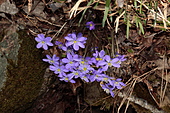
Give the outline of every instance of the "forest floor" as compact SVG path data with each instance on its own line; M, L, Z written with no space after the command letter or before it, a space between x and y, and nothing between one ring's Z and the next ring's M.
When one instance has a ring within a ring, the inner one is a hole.
M166 113L170 113L170 31L169 33L170 25L170 2L167 0L160 0L148 1L144 0L142 1L136 0L132 1L118 0L114 2L109 0L32 0L2 0L0 3L0 26L5 29L14 24L18 26L18 30L26 30L28 34L32 37L32 41L36 41L34 39L38 34L42 33L48 36L53 37L53 41L57 40L63 42L66 35L75 32L77 33L82 32L83 36L88 38L87 41L85 51L82 50L81 54L88 52L93 48L97 47L101 50L102 49L112 56L117 52L122 55L125 55L126 61L122 62L121 67L109 70L110 76L117 78L121 78L126 85L120 90L116 90L114 98L107 94L99 88L97 83L85 83L79 79L76 84L71 84L59 81L55 75L47 71L48 81L46 92L36 99L31 108L24 111L27 113L75 113L118 113L116 112L125 113L123 112L132 113ZM95 29L93 30L86 29L86 22L88 22L92 20L95 24ZM50 50L42 51L43 55L47 53L54 53L56 52L54 48L50 48Z

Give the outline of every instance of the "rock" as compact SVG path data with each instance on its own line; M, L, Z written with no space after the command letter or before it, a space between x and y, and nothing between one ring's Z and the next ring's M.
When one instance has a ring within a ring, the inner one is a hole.
M43 75L47 66L43 61L42 63L42 56L41 51L36 48L35 47L36 43L32 37L28 36L26 32L24 31L16 31L17 26L16 25L12 25L6 30L4 30L4 35L0 34L0 46L0 112L5 113L21 113L23 112L32 105L33 101L36 99L39 94L43 81Z
M13 15L17 13L18 13L18 8L16 8L15 4L12 3L12 5L9 0L7 0L1 4L0 5L0 12L8 13L9 14Z

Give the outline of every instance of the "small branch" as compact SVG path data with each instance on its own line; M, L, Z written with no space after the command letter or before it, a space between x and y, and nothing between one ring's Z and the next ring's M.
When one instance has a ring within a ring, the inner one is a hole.
M165 111L161 110L159 110L154 106L150 104L145 100L141 98L136 97L132 95L131 96L127 98L127 100L141 106L142 107L149 110L154 113L167 113ZM122 98L126 97L128 96L124 93L120 92L119 91L118 96Z

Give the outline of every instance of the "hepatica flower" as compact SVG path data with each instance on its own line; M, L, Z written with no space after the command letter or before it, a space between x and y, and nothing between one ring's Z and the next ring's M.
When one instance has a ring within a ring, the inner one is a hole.
M101 81L101 84L100 84L102 88L106 93L112 95L110 96L114 97L113 89L115 89L113 87L109 87L109 85L107 84L103 84Z
M75 76L69 75L68 75L64 73L62 77L60 77L60 80L63 81L68 82L75 83L75 79L74 81L73 78Z
M35 46L38 48L44 48L42 49L47 50L48 48L48 46L53 46L53 43L51 43L52 38L50 37L45 37L44 34L38 34L38 37L35 37L35 40L39 43Z
M93 70L93 72L91 76L90 77L91 82L97 81L98 82L99 82L104 78L102 77L106 75L101 72L103 72L101 68L97 69L99 70Z
M48 62L50 64L59 64L59 57L58 57L54 54L51 58L50 55L46 55L47 59L43 59L43 61Z
M64 73L70 71L66 69L64 65L60 66L61 65L53 64L55 65L50 65L49 68L52 72L53 70L55 74L58 74L58 77L62 77Z
M113 80L114 84L114 85L117 89L121 89L123 87L121 86L125 86L127 85L120 81L123 79L119 78L115 80Z
M63 50L62 52L64 53L62 57L62 58L57 57L55 54L51 56L46 54L46 58L43 59L44 62L48 62L50 64L49 69L55 73L59 78L59 80L67 82L76 83L75 79L79 78L85 82L93 82L95 81L100 82L100 85L105 92L113 97L114 97L114 93L113 91L115 88L120 89L125 85L121 80L120 78L116 79L107 75L106 74L109 67L115 67L119 68L121 63L121 62L126 60L125 55L121 55L117 53L114 57L115 58L111 58L109 55L105 55L105 51L103 50L99 51L95 48L90 52L93 52L91 57L86 56L86 57L79 55L77 51L81 48L85 48L85 44L87 39L86 37L83 37L82 33L73 33L69 34L65 37L66 41L65 43L59 42L60 41L55 41L55 45L57 45L59 49ZM50 37L45 37L44 34L38 34L38 36L34 39L39 43L35 46L38 48L43 48L44 50L48 50L48 46L53 46L53 43L51 43L52 38ZM95 28L95 24L91 21L86 23L86 27L90 29L90 30L94 30Z
M55 45L57 45L59 49L61 49L65 51L67 50L67 46L66 48L63 43L58 41L57 42L56 40Z
M73 34L70 34L64 38L67 40L66 45L67 47L72 46L73 46L73 49L77 51L79 50L79 47L84 48L85 48L84 44L87 39L86 37L82 37L82 35L80 32L77 36L76 33L71 33Z
M105 64L104 60L105 52L106 51L102 50L99 52L97 51L94 53L93 54L94 57L91 59L92 61L97 67L102 66Z
M73 55L69 53L67 53L67 58L63 58L62 61L62 62L67 64L66 65L65 67L68 69L72 69L77 67L78 66L78 62L76 61L79 61L78 55L76 54Z
M90 29L88 30L94 30L95 28L95 24L91 21L86 23L86 27Z
M103 66L103 70L107 71L109 67L113 67L112 66L116 67L120 67L120 64L117 62L119 62L119 58L115 58L111 59L109 55L105 55L104 57L104 61L99 61L98 65Z

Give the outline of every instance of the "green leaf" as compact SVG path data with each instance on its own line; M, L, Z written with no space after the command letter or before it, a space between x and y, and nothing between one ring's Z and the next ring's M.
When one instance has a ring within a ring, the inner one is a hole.
M109 9L109 7L111 0L106 0L105 11L104 10L104 15L102 23L102 27L106 26L105 25L105 21L106 21Z
M135 21L137 29L139 27L138 22L139 24L139 20L137 16L135 16Z
M131 25L130 22L129 17L127 17L127 24L126 33L126 37L129 38L129 29Z
M126 50L130 53L134 53L135 52L131 49Z
M141 1L139 13L141 14L142 12L142 0Z
M80 24L83 18L85 13L87 10L86 8L83 12L81 17L79 21L79 27L80 25ZM93 1L94 0L90 0L90 2L88 2L87 6L91 5Z
M143 26L141 22L139 22L139 27L142 33L143 35L144 33L144 31Z

